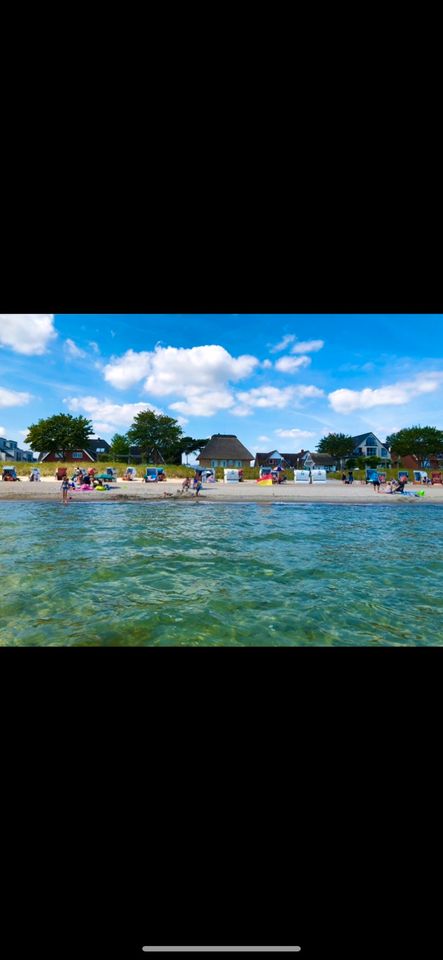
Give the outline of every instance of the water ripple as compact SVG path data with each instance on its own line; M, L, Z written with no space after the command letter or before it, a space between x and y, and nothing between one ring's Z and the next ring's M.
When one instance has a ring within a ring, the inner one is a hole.
M1 503L2 549L0 556L1 609L0 645L163 645L291 646L296 645L370 646L443 645L440 626L443 609L443 549L439 546L442 511L432 505L413 511L324 504L219 504L193 511L176 504L71 504Z

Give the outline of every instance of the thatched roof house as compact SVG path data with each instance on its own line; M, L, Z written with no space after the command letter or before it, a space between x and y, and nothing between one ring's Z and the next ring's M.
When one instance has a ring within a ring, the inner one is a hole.
M214 434L205 447L201 449L198 459L200 466L205 467L235 467L242 468L249 467L250 463L253 459L253 455L244 446L235 435Z

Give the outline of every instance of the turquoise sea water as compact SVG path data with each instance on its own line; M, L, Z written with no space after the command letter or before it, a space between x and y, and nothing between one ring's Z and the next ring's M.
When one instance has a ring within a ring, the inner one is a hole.
M365 506L317 504L234 504L116 503L80 504L0 502L2 541L0 557L0 645L361 645L442 645L443 585L443 508L431 505Z

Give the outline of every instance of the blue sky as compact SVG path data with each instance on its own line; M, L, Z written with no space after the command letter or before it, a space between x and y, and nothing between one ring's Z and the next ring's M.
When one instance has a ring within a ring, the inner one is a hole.
M125 433L139 409L154 408L178 419L186 435L205 437L218 432L236 434L252 453L274 449L286 452L315 448L320 438L331 431L355 435L371 430L383 441L387 434L419 422L443 429L443 329L441 316L325 315L104 315L0 314L0 435L17 440L22 447L28 425L61 410L90 417L96 434L110 440L114 432Z

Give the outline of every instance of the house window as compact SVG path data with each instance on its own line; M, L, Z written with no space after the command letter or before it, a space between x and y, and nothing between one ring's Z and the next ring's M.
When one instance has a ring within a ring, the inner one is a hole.
M384 448L382 448L381 451L381 456L383 457L387 457L388 455L387 450Z
M72 454L72 459L77 459L82 460L83 458L83 454L82 452L74 451Z
M367 446L366 451L366 456L370 457L371 456L377 456L377 448L374 446Z
M105 452L105 448L96 448L96 453L103 453Z
M213 459L212 461L211 459L211 467L215 468L217 465L217 461Z

